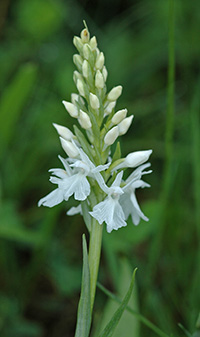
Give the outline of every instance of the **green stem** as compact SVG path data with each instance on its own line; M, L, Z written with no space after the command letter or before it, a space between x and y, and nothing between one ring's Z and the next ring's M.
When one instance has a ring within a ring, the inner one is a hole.
M103 226L98 223L94 218L92 221L90 236L89 253L89 258L90 278L90 285L91 309L91 313L93 309L93 308L96 290L96 286L98 274L100 260L101 250L102 238L102 234Z

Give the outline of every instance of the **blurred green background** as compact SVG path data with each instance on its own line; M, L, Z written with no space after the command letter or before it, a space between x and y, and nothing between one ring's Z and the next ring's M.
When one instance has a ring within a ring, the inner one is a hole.
M179 322L192 333L195 329L195 324L200 308L200 128L199 118L200 106L199 36L200 10L199 0L175 0L175 102L174 125L167 122L166 113L168 109L167 90L169 0L99 0L95 2L76 0L2 0L0 4L0 224L0 336L5 337L72 337L74 333L81 280L82 257L81 236L87 231L80 216L67 217L65 213L73 204L73 200L50 209L37 207L37 201L54 188L48 181L48 168L61 167L57 155L64 155L52 122L72 127L73 123L61 103L63 99L70 100L70 94L76 90L72 79L74 68L72 57L75 51L72 41L74 35L78 35L83 28L82 19L86 20L92 35L96 35L100 48L105 54L108 71L108 89L115 85L123 84L123 94L118 103L117 109L126 107L135 116L133 124L126 136L121 139L123 155L136 150L154 149L151 159L153 173L145 179L152 187L137 193L143 212L151 219L148 223L141 222L136 228L130 222L127 227L111 234L104 233L102 257L99 279L108 288L123 295L126 290L130 272L137 266L137 289L130 304L165 332L180 336L185 335L178 325ZM134 337L155 336L155 332L141 325L131 316L124 314L119 327L114 336ZM99 289L95 304L95 312L92 336L96 336L104 323L111 317L113 305ZM171 128L173 141L170 145L170 155L166 158L166 128Z

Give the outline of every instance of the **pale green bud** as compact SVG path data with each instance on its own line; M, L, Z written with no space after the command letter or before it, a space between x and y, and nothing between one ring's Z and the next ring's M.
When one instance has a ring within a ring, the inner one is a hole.
M89 117L87 114L87 113L80 109L79 119L78 117L78 119L79 123L83 129L87 129L86 130L91 128L92 125Z
M83 58L78 54L74 54L76 55L73 55L73 61L76 66L77 67L79 71L81 71L83 62Z
M96 70L97 69L102 69L102 68L104 64L104 60L105 60L103 52L101 52L97 57L95 65Z
M123 163L123 167L132 167L130 168L136 167L142 164L148 160L150 155L151 155L152 151L153 150L147 150L145 151L139 151L133 152L129 154L125 157L125 159Z
M89 44L84 44L83 49L83 55L86 60L89 60L90 56L90 55L92 52L91 48Z
M132 122L133 116L133 115L130 116L121 121L118 125L119 131L119 135L124 135L128 130Z
M78 102L79 96L78 94L74 93L72 93L71 96L71 100L74 105L76 105L76 102Z
M104 85L104 79L102 73L101 74L100 70L97 70L95 77L95 87L101 89L103 89Z
M81 97L77 94L76 93L72 93L71 96L71 100L74 105L76 105L76 103L80 100L82 104L84 104L84 100L81 98L83 97Z
M108 74L108 72L105 66L103 66L102 72L104 79L105 83L106 82Z
M105 115L109 115L112 111L114 108L116 104L116 101L112 102L111 102L106 106L104 111Z
M113 101L117 100L120 95L121 95L122 91L122 86L121 85L114 87L108 94L107 98L109 101Z
M89 98L91 107L94 109L99 109L100 105L98 97L94 94L90 93Z
M78 80L78 79L83 80L83 78L81 74L77 71L75 70L73 74L73 79L75 83L76 84Z
M74 36L73 41L73 43L79 52L81 52L83 48L83 43L80 37Z
M60 137L61 144L63 149L69 157L74 158L78 157L79 156L79 152L75 146L74 144L69 141L64 139L65 138Z
M57 131L60 136L66 140L70 140L75 137L71 131L71 130L66 127L59 125L55 123L53 123L53 125Z
M77 118L78 116L78 110L77 108L73 103L69 102L63 100L62 102L64 105L66 109L70 115L72 117Z
M82 66L82 72L84 77L87 78L89 77L89 64L87 60L84 60Z
M95 36L93 36L90 41L89 43L92 50L92 51L96 49L97 47L97 41Z
M85 97L85 94L83 82L81 79L78 79L76 85L80 95L84 97Z
M97 47L96 50L96 56L97 58L100 53L100 51Z
M104 143L108 146L113 144L119 135L119 131L117 126L113 127L111 130L110 129L107 133L104 138Z
M127 113L127 109L123 109L118 111L114 114L114 115L111 120L113 124L118 124L126 117Z
M90 33L89 32L86 28L82 30L80 36L81 36L81 40L83 43L87 43L90 39Z

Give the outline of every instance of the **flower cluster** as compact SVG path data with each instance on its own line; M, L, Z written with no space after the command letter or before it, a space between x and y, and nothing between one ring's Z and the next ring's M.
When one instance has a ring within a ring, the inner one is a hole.
M151 172L151 170L144 171L150 166L150 162L145 164L153 150L132 152L122 159L119 141L114 152L111 146L119 136L123 135L128 131L134 115L127 117L128 109L115 110L116 102L122 92L122 86L118 85L107 93L106 82L108 73L104 64L105 60L104 54L98 49L95 35L91 39L87 27L81 31L80 37L75 36L73 42L79 53L74 55L73 60L77 68L73 76L78 92L71 95L71 102L63 101L64 106L71 117L77 119L79 126L74 125L74 132L63 126L53 123L60 137L61 145L67 155L66 159L59 157L65 169L51 169L50 181L57 185L56 189L39 201L38 205L52 207L68 199L73 195L75 200L80 202L78 206L71 209L66 213L70 215L83 212L83 201L87 208L87 212L101 224L105 222L109 233L113 230L125 226L127 218L131 215L133 223L137 225L141 218L146 221L148 220L139 207L135 194L136 189L151 186L142 180L142 176ZM123 175L126 168L136 168L125 181Z

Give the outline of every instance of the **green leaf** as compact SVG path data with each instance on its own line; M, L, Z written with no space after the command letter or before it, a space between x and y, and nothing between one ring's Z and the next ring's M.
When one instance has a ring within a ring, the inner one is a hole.
M192 336L188 330L186 330L186 329L180 322L178 325L184 332L187 337L192 337Z
M92 150L89 144L84 135L75 124L74 126L74 130L75 134L83 149L86 154L87 152L87 154L92 161L94 159L92 159L93 157Z
M117 325L129 301L130 297L132 293L135 277L135 275L137 268L136 268L133 273L133 274L130 286L122 302L117 310L110 321L107 325L103 331L99 336L100 337L110 337L112 336Z
M129 286L132 275L132 268L129 262L126 258L121 258L116 265L116 271L114 274L117 278L114 284L116 285L117 293L119 298L123 298L124 294L126 293ZM135 337L139 337L139 329L140 323L138 319L132 315L129 311L125 310L116 328L114 336L117 337L126 336L127 328L128 327L128 331L132 331L132 335ZM103 330L112 315L117 309L120 305L115 301L113 299L109 298L103 313L103 318L100 326L98 329L99 332ZM137 288L135 283L132 294L129 301L129 305L133 310L138 311L137 298ZM112 266L110 260L109 266L110 274L113 274ZM99 335L98 331L95 335ZM120 274L118 273L120 269ZM107 255L106 258L107 260Z
M121 158L121 153L120 142L117 142L116 148L113 156L112 162L114 162L119 159Z
M2 154L11 139L15 129L15 125L25 104L29 97L32 89L36 81L37 67L33 64L27 64L20 68L20 69L14 78L11 83L6 89L1 99L0 106L0 125L2 126L0 136L0 155Z
M89 335L91 323L91 317L90 296L90 275L88 258L87 247L85 236L84 234L83 236L83 265L82 280L81 293L78 308L77 323L76 328L75 337L88 337Z
M170 336L169 335L164 332L150 321L142 315L140 314L136 311L132 309L127 305L126 310L128 311L138 319L138 320L149 328L157 334L158 336L163 337L169 337ZM112 299L116 302L121 304L122 302L118 297L111 292L98 282L97 281L97 285L100 290L105 293L108 297ZM171 334L170 337L172 337L172 335Z

